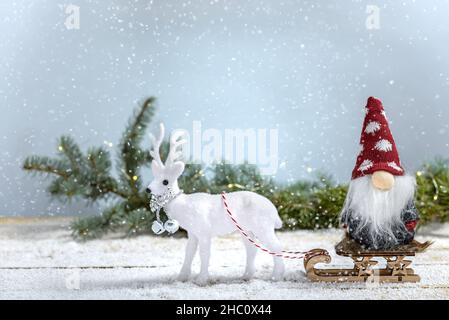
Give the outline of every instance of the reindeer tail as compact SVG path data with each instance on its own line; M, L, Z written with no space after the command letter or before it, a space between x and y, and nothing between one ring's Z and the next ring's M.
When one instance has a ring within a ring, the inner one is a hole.
M275 229L279 229L282 228L283 223L282 222L282 221L278 215L276 215L275 218Z

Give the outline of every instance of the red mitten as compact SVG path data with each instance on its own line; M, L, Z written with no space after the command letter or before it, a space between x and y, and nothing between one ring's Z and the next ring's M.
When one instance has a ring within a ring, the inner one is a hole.
M409 221L405 223L405 226L406 228L409 232L413 232L415 229L417 225L417 220L411 220L413 221Z

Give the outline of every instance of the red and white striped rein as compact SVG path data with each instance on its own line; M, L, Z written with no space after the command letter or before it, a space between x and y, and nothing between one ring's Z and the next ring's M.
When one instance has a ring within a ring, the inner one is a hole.
M264 246L257 242L249 236L249 232L242 228L234 217L228 206L226 197L225 192L222 192L221 196L225 208L227 213L234 224L242 235L251 243L256 247L261 250L273 256L280 257L287 259L301 259L305 257L303 256L309 252L295 251L287 251L275 252L268 249L264 247Z

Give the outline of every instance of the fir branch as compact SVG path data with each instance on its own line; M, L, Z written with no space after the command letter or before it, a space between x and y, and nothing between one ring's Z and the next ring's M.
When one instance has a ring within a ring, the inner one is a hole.
M114 178L110 176L111 165L110 154L107 150L101 147L93 147L88 150L87 157L87 161L89 169L89 184L91 189L90 196L91 198L95 199L108 194L108 193L112 193L124 199L127 199L129 195L124 191L120 190L118 183Z
M140 180L138 175L138 171L143 163L148 160L148 155L146 151L142 150L139 146L143 138L146 129L154 114L154 106L155 98L151 97L146 99L140 108L136 111L134 116L130 120L119 145L120 151L119 156L120 162L120 166L119 168L121 180L134 194L138 193L140 186Z
M59 140L58 151L59 149L60 154L64 156L68 159L71 164L71 168L73 171L80 172L84 169L86 165L84 157L78 145L71 136L62 136Z
M39 173L49 175L56 175L61 177L66 178L70 175L70 171L68 163L62 160L58 160L43 156L30 156L25 159L23 166L23 169L27 171Z

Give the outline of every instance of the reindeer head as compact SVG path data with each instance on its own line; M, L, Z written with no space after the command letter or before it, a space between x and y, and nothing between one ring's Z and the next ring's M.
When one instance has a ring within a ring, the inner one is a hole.
M153 135L149 134L152 142L153 148L150 152L150 154L153 158L151 165L153 176L153 180L147 187L146 191L156 196L162 196L170 190L176 193L179 191L177 180L184 170L185 164L181 161L178 160L182 153L176 149L187 141L182 139L183 133L181 132L176 132L171 135L170 142L170 150L164 165L160 156L160 147L164 137L164 133L165 131L164 126L161 122L159 137L156 139Z

